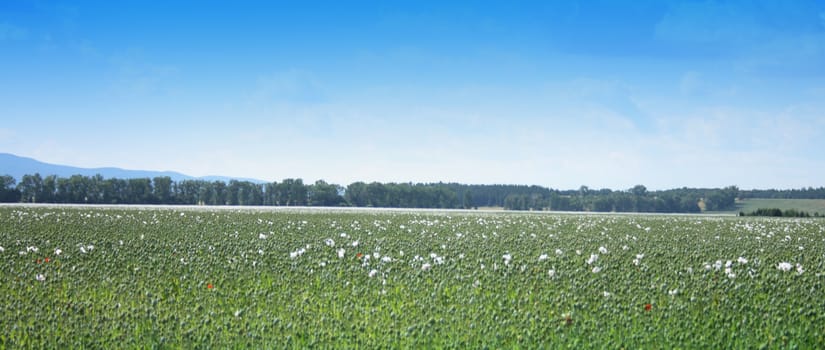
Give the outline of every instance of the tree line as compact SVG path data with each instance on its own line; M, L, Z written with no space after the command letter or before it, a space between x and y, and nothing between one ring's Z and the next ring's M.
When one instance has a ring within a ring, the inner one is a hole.
M16 187L14 177L2 176L4 186L0 195L3 202L52 203L125 204L175 204L198 205L248 205L299 206L313 205L322 206L336 206L343 202L340 186L328 184L320 180L311 185L305 185L301 179L286 179L280 182L262 184L245 181L232 180L228 182L218 181L192 180L173 181L170 177L140 178L123 179L115 178L104 179L101 175L90 176L74 175L68 178L51 175L42 178L40 174L24 175Z
M174 181L168 177L122 179L75 175L67 178L54 175L43 177L39 174L24 175L18 184L12 176L2 176L2 188L0 192L1 202L117 204L247 205L252 206L336 206L422 208L464 208L497 207L512 210L548 210L571 211L693 213L704 211L729 210L735 208L735 201L741 192L734 186L717 189L697 189L685 188L660 191L648 191L642 184L623 191L606 189L594 190L582 185L578 190L557 190L539 186L511 185L472 185L453 183L403 183L355 182L345 187L320 180L306 185L302 179L285 179L279 182L259 183L232 180L228 182L219 181L189 180Z
M760 208L756 210L749 213L739 211L739 216L755 216L778 217L795 217L799 218L822 217L817 211L812 215L808 212L794 209L790 209L782 210L778 208Z
M825 187L819 187L817 188L809 187L807 188L779 190L775 189L759 190L758 189L741 191L740 196L742 198L754 198L777 199L825 199Z
M693 189L687 188L658 191L648 191L644 185L638 185L625 191L616 191L608 189L593 190L584 185L578 190L556 191L552 190L536 192L529 194L512 194L505 198L504 207L508 209L523 210L589 211L596 212L648 212L671 213L697 213L703 211L717 211L735 208L735 203L738 193L738 188L731 186L720 189Z

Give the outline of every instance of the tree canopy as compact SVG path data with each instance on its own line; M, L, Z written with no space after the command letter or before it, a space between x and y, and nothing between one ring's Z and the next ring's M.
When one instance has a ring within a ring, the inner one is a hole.
M735 200L744 192L733 186L717 189L697 189L685 188L650 192L644 185L637 185L627 190L591 189L585 185L575 190L557 190L539 186L513 185L473 185L454 183L373 183L355 182L345 187L320 180L306 185L302 179L285 179L280 182L262 183L233 180L228 182L197 180L174 181L168 177L122 179L77 175L66 178L51 175L44 177L37 173L23 176L18 184L12 176L3 176L0 200L4 202L118 204L244 205L249 206L336 206L422 208L463 208L496 207L512 210L544 210L567 211L691 213L703 211L729 210L735 208ZM778 195L775 189L766 192L746 191L747 195L771 194ZM825 193L823 189L809 189L801 192L809 195ZM797 190L789 195L800 195Z

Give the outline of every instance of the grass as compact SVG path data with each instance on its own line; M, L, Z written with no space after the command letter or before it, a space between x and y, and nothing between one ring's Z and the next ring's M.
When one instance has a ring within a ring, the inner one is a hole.
M777 208L783 210L795 209L799 211L804 211L809 213L812 215L816 212L821 214L825 214L825 200L819 199L745 199L747 200L737 201L737 207L735 211L731 211L732 214L737 214L741 211L742 212L749 213L761 208Z

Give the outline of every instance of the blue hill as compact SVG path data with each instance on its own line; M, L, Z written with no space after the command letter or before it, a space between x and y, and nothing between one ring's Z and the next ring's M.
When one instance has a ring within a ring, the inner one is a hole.
M73 175L94 176L99 174L105 178L119 178L123 179L138 178L152 178L162 176L169 176L173 181L190 180L222 181L227 182L231 180L246 181L257 183L262 183L267 182L262 180L246 178L237 178L221 176L215 176L195 177L172 171L129 170L113 167L91 168L85 168L53 164L42 162L32 158L22 157L7 153L0 153L0 175L11 175L19 182L24 175L31 175L38 173L43 177L51 175L56 175L59 177L69 177Z

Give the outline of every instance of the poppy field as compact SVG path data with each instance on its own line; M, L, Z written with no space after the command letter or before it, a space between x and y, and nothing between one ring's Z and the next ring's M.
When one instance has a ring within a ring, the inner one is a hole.
M0 206L0 347L5 348L194 348L561 348L825 348L825 220L687 216L402 211L205 209L199 208L47 207Z

